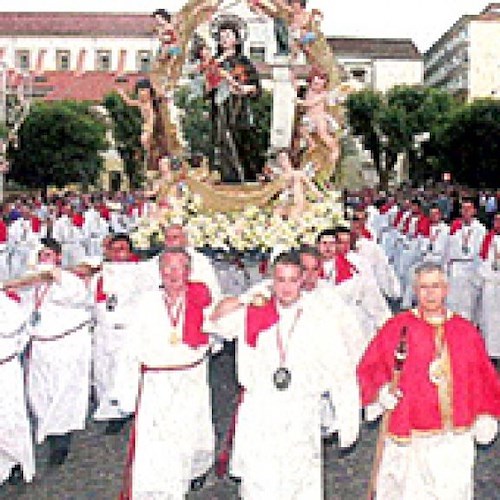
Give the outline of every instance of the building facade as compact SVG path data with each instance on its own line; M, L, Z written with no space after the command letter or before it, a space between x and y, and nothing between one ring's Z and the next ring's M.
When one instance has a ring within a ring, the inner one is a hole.
M406 39L387 39L336 37L330 37L328 40L338 63L344 72L344 78L352 82L360 89L369 89L384 92L396 85L423 85L423 58L412 40Z
M465 101L471 101L477 98L500 98L500 3L491 3L478 15L464 15L447 31L431 47L425 54L424 59L425 70L424 77L425 85L446 90L461 98Z

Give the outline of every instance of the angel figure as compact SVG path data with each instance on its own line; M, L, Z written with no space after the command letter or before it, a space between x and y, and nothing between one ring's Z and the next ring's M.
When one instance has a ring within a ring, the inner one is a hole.
M323 195L305 171L294 166L291 159L290 152L288 149L283 149L278 152L277 159L277 164L280 171L279 178L283 183L284 187L280 197L280 202L275 208L274 213L282 218L297 219L301 217L305 211L306 207L306 193L308 190L313 192L318 199L322 199Z
M328 88L329 81L328 74L317 68L313 68L308 78L308 87L303 99L297 98L297 104L305 110L300 126L300 131L301 135L307 142L310 149L314 149L317 145L313 138L313 134L316 134L321 141L325 144L329 151L331 161L334 167L337 163L340 157L340 146L336 133L340 129L339 125L327 108L331 105L331 94Z

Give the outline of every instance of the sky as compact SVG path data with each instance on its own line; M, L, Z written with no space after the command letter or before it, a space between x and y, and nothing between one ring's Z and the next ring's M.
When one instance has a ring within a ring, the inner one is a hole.
M487 6L489 0L342 0L309 0L307 8L320 8L324 13L323 32L329 36L345 36L386 38L410 38L415 42L420 51L424 52L464 14L477 14ZM174 11L179 9L186 0L88 0L84 2L73 0L22 0L0 6L0 11L30 11L117 12L151 12L157 8L163 8ZM225 0L226 4L232 0ZM7 4L6 0L1 3Z

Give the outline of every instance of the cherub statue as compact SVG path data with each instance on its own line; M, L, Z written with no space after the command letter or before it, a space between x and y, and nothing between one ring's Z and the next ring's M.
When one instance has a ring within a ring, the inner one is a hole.
M137 107L140 111L142 120L142 129L140 141L142 146L147 153L149 153L151 149L155 118L154 97L154 90L149 79L138 80L135 88L137 99L131 99L121 87L116 89L118 93L122 98L125 103L129 106Z
M306 208L306 192L309 190L313 192L317 198L322 199L322 194L305 171L293 165L289 149L282 149L278 152L277 159L278 172L276 176L283 181L284 187L280 197L280 203L275 208L274 213L284 218L297 219L303 214Z
M317 145L313 138L313 134L316 134L321 141L326 145L329 151L331 161L334 167L337 163L340 157L340 147L338 139L335 134L340 128L338 123L330 113L328 108L331 104L331 93L328 88L329 80L328 75L318 68L313 68L308 78L308 87L305 95L303 99L297 98L297 104L305 110L300 126L300 132L302 137L307 141L309 148L314 149Z
M321 16L321 12L316 9L310 12L306 10L306 0L250 0L249 4L251 9L261 15L267 15L274 18L278 18L284 15L286 16L289 27L290 44L293 58L297 59L301 51L309 56L309 47L317 38L316 34L311 27L318 26Z

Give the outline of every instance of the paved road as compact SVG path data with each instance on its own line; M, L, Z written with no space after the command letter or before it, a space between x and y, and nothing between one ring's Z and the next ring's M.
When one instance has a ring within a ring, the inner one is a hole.
M75 434L73 450L66 463L58 469L52 470L47 467L46 459L48 452L46 444L36 448L37 472L34 482L29 485L0 487L0 499L39 500L116 500L120 489L129 428L124 429L120 435L106 437L103 425L90 422L86 431ZM325 490L327 499L359 499L363 498L369 475L376 437L377 428L363 425L361 438L352 450L340 453L335 442L325 445ZM234 357L230 348L213 360L211 368L212 385L216 388L213 393L215 427L219 443L228 425L236 393L236 386L234 378ZM479 449L476 471L476 500L500 500L500 439L491 446ZM233 500L238 498L238 486L228 479L220 480L211 473L203 490L189 495L189 499Z

